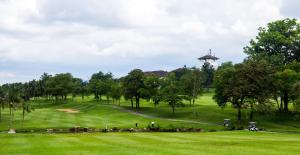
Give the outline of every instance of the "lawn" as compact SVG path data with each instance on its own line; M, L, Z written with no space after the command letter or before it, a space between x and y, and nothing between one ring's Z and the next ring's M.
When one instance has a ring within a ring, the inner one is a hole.
M170 127L193 127L202 128L208 130L216 130L224 128L220 125L201 123L194 123L178 121L172 121L164 118L146 117L141 116L134 113L116 105L109 104L109 105L102 102L98 102L88 99L84 102L78 101L72 101L70 100L66 103L53 103L49 101L33 101L32 103L36 109L34 111L26 115L24 122L22 119L21 111L16 111L11 128L14 128L18 130L23 129L45 129L44 132L48 128L70 128L76 126L95 128L111 128L115 127L122 128L134 128L137 122L140 128L146 128L150 122L154 122L161 127L169 128ZM10 123L9 111L7 108L2 115L2 120L0 123L0 130L4 131L9 129ZM79 111L79 113L67 113L62 111L58 111L58 109L75 109Z
M257 133L252 132L240 131L231 132L230 130L225 132L188 133L105 133L83 134L16 134L12 135L6 134L0 134L0 152L2 155L7 154L70 154L111 154L134 155L151 154L155 155L178 154L186 155L197 154L276 154L280 155L285 154L300 154L300 134L285 134L261 132Z
M256 113L255 118L258 123L259 127L265 127L267 131L259 132L237 131L223 131L222 122L224 118L231 118L234 122L236 115L236 110L229 106L224 109L219 108L212 99L212 93L207 93L197 100L194 106L189 106L188 102L182 107L177 107L174 115L167 103L162 103L155 108L151 102L141 101L142 108L138 113L130 109L130 103L122 99L121 106L112 103L108 104L104 101L99 102L94 101L92 97L86 98L84 102L79 98L62 103L53 103L52 101L38 100L30 101L35 109L32 113L26 114L24 122L22 119L21 110L16 111L11 127L19 131L25 129L35 130L35 133L27 133L7 134L10 125L8 109L4 109L0 126L0 154L111 154L157 154L224 154L300 154L300 121L296 114L279 115L277 114L268 115ZM139 128L145 128L152 120L163 128L186 127L192 127L201 128L205 131L219 131L217 132L183 133L106 133L99 132L76 134L48 134L44 131L49 128L66 129L76 126L95 128L131 128L135 127L135 123L139 123ZM243 116L245 128L248 121L247 116L247 112L243 110ZM58 109L70 109L77 110L78 113L68 113Z
M96 102L92 96L85 99L83 103L79 97L73 101L70 99L65 103L53 103L52 101L38 100L32 101L32 104L35 109L32 113L27 114L24 121L22 119L21 110L16 111L11 128L22 129L36 129L59 128L68 128L76 126L95 128L115 127L122 128L130 128L135 127L135 123L138 123L140 128L146 127L150 122L154 121L162 127L168 128L173 127L195 127L204 129L205 131L214 130L223 130L222 124L223 118L230 118L234 121L236 118L236 110L229 106L223 109L220 108L212 99L212 93L206 93L196 101L195 105L191 106L186 102L184 107L177 107L173 115L171 108L166 103L162 103L156 107L150 102L143 100L141 102L141 109L138 114L133 110L130 109L130 103L122 99L120 108L118 105L111 102L108 105L106 101ZM300 114L291 114L283 115L275 113L276 114L264 114L256 113L254 118L258 123L259 127L264 128L269 131L300 132ZM10 128L10 118L8 114L8 109L6 108L3 113L1 122L0 123L0 131L7 130ZM246 110L243 110L243 126L246 127L249 120L247 118L248 114ZM62 111L58 111L58 109L75 109L79 111L79 113L67 113Z

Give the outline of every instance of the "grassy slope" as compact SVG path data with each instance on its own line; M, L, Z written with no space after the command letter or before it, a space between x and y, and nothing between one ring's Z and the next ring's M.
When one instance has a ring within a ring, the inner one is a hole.
M36 108L32 113L27 114L24 121L22 121L21 111L17 111L15 115L12 128L21 129L27 129L66 128L70 128L76 126L88 127L99 128L105 128L107 124L109 128L115 127L124 128L130 128L135 127L135 123L138 123L141 128L147 127L148 124L153 121L157 123L162 127L169 127L170 125L180 127L199 127L204 128L208 130L213 129L221 129L221 126L214 126L198 124L180 122L176 122L167 120L155 118L146 118L127 112L125 112L117 108L113 108L112 105L108 105L101 103L95 103L95 101L91 101L87 100L87 102L82 103L79 101L68 101L68 103L62 104L58 104L48 103L43 100L40 107L38 103L34 103ZM0 123L0 130L9 130L10 118L8 114L8 108L4 113L2 121ZM58 109L62 109L64 108L72 108L76 109L81 112L76 114L71 114L55 110Z
M69 101L65 104L54 104L50 102L43 101L36 101L33 103L35 106L35 111L27 115L24 122L21 119L21 111L17 111L14 120L13 127L17 129L48 128L69 128L78 125L84 127L90 127L105 128L106 124L109 127L124 127L129 128L134 127L135 123L139 123L141 127L146 127L149 122L154 121L163 127L175 126L184 127L200 127L209 130L214 129L216 130L224 128L222 126L213 124L222 124L223 118L230 118L235 121L236 114L236 110L230 107L223 109L219 108L212 99L212 93L205 94L197 100L196 105L191 107L186 104L186 107L177 107L174 115L170 108L166 103L161 103L156 109L150 102L142 101L141 106L142 108L140 112L149 115L159 117L159 118L146 118L126 112L102 103L97 103L93 101L92 97L88 98L82 103L79 97L74 101ZM288 116L266 115L255 114L255 118L259 126L269 130L284 131L300 131L300 119L290 119L293 118ZM9 126L8 108L4 113L2 121L0 123L0 130L7 130ZM210 123L210 125L189 123L178 122L166 120L168 118L190 120L206 123ZM55 110L62 108L72 108L80 110L80 113L76 114L69 114ZM123 108L130 109L130 103L122 100L121 105ZM244 109L243 114L243 118L247 118L247 114ZM245 123L244 126L246 126L248 120L244 119ZM166 119L158 119L160 118L164 118Z
M300 151L300 134L286 134L262 132L255 132L235 131L233 132L188 133L106 133L84 134L42 134L36 133L11 135L4 133L0 133L0 154L106 154L187 154L287 154L298 154ZM31 128L69 128L77 125L91 127L103 128L107 125L110 127L121 127L132 128L137 121L144 128L149 122L154 121L167 128L169 125L185 127L200 127L207 130L212 129L223 129L223 126L176 122L164 119L168 118L190 120L205 122L214 124L222 123L223 118L228 118L235 119L236 110L228 107L223 110L218 107L211 98L212 94L206 94L197 101L195 106L191 107L187 106L177 108L174 116L169 106L164 103L155 108L150 102L142 101L142 113L155 116L160 118L145 118L102 103L96 103L90 98L83 103L78 100L73 102L69 101L65 104L55 104L43 101L35 101L34 105L37 110L27 115L25 121L21 121L21 115L20 111L16 112L14 124L14 127L18 129ZM299 131L299 119L293 120L284 116L272 116L256 115L259 125L275 130L292 131ZM8 109L6 109L3 119L0 123L0 130L7 130L9 125ZM82 111L77 114L71 114L60 112L55 109L72 108ZM129 103L123 100L121 104L123 108L129 108ZM247 116L244 110L244 118Z
M167 104L163 103L155 108L151 103L144 101L142 102L143 108L142 106L141 112L147 114L159 117L168 118L173 118L198 121L211 123L222 124L224 118L229 118L235 122L236 118L237 111L229 106L223 109L217 106L217 105L212 98L213 93L207 93L202 96L196 101L195 106L189 106L189 103L185 103L186 107L177 107L175 111L175 116L172 112L170 108ZM300 132L300 114L281 114L277 113L267 114L261 114L256 112L254 115L254 120L258 123L259 127L274 131L283 131ZM249 120L248 115L249 117L249 111L245 110L242 110L243 127L247 127ZM122 106L129 109L131 105L127 102L123 102Z
M0 150L1 154L84 154L119 154L127 155L139 154L137 155L146 154L164 155L167 154L184 154L188 155L195 154L276 154L280 155L285 154L296 154L300 153L300 134L285 134L242 132L221 132L199 133L116 133L80 134L55 134L51 135L47 134L18 134L12 135L4 134L0 134Z

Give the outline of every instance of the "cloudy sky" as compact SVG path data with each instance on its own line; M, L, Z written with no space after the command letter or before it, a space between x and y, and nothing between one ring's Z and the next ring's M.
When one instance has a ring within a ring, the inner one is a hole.
M98 71L111 72L117 77L124 75L134 68L139 68L145 70L171 70L185 65L190 66L201 66L197 58L207 53L208 49L212 49L216 56L220 58L219 63L227 61L240 62L244 59L243 48L257 33L257 28L265 25L271 21L288 17L293 18L299 18L300 10L296 7L300 6L300 1L295 0L183 0L53 0L0 0L0 83L31 80L36 79L44 72L52 74L64 72L70 72L75 76L88 79L91 74Z

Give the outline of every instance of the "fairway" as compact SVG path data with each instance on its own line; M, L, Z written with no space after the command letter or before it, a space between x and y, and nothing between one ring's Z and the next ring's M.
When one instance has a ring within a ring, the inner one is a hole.
M97 102L91 99L86 99L86 102L76 101L69 101L66 103L62 103L56 104L51 102L47 103L46 101L32 101L35 108L33 112L28 114L23 122L20 111L16 111L14 118L12 127L16 129L40 130L45 131L49 128L62 129L68 129L77 126L93 128L115 128L113 127L122 128L134 128L137 122L139 128L146 128L150 122L154 122L161 127L165 128L176 127L190 127L201 128L207 130L219 130L223 129L221 123L210 122L190 119L182 117L180 114L169 117L160 116L161 112L158 110L156 114L146 113L142 110L138 112L127 109L127 102L123 101L124 106L120 107L114 104L106 104L106 102ZM5 131L9 130L10 121L9 112L8 109L4 111L3 120L0 124L0 130ZM166 111L170 111L169 106L163 106ZM152 106L145 109L152 109L155 107ZM145 106L150 105L145 102ZM70 112L69 110L76 110Z
M4 121L0 124L0 128L3 132L0 135L0 154L89 154L120 154L124 155L141 154L152 154L156 155L175 154L242 154L297 154L300 150L300 134L291 134L299 132L298 120L287 122L280 124L258 115L261 124L267 125L269 131L263 132L235 131L222 131L225 129L220 123L223 118L235 118L235 110L231 108L220 109L212 99L211 93L206 93L199 99L193 107L178 107L174 116L169 107L164 104L154 107L150 102L142 101L143 106L139 112L130 109L128 101L122 100L121 106L111 103L107 105L106 101L98 102L94 101L93 98L87 98L83 103L80 99L70 100L65 103L56 103L39 100L31 101L36 110L26 116L23 122L20 112L16 111L13 123L13 127L19 131L25 129L33 130L37 133L26 133L8 134L6 133L9 127L9 119L8 110L4 111ZM132 133L127 132L121 133L107 133L97 132L93 133L65 134L47 134L45 130L49 128L58 129L67 129L76 126L95 128L101 129L106 128L134 128L135 123L139 123L139 128L145 128L152 120L163 128L190 127L201 128L205 132L195 133ZM282 131L285 133L271 132L272 130L277 131ZM208 131L221 131L219 132L206 132ZM19 149L15 149L17 145Z
M202 154L275 154L279 155L286 154L297 154L300 150L300 135L294 134L262 133L242 132L227 132L205 133L108 133L86 134L18 134L12 135L4 134L0 134L0 149L1 155L10 154L71 154L108 154L137 155L145 154L150 155L183 154L181 155Z

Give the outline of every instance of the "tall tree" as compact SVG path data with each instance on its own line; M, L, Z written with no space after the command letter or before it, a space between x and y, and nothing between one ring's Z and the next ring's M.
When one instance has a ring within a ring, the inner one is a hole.
M147 75L144 77L144 81L145 87L146 88L142 89L142 96L148 100L152 100L154 104L154 106L158 105L159 103L162 99L161 87L162 81L158 76L154 75Z
M240 80L241 82L241 88L245 90L245 97L247 102L250 106L251 110L250 114L250 118L251 122L253 120L254 110L254 106L258 104L263 105L268 102L274 90L272 76L274 72L272 67L266 61L262 60L258 61L254 61L250 60L240 64L235 65L236 71L235 75L239 82Z
M241 121L241 110L243 107L245 103L246 96L245 89L241 88L241 85L242 81L235 76L236 72L234 65L230 62L226 63L224 63L217 69L214 80L215 94L213 98L217 103L220 107L225 107L227 103L231 103L237 110L238 111L237 118L238 121Z
M276 67L278 68L278 71L283 71L286 66L294 61L300 61L300 25L296 19L285 19L269 23L266 28L259 28L258 36L250 41L250 45L244 48L245 53L249 55L249 59L262 59L262 58L267 60ZM281 99L284 103L284 110L288 112L289 95L287 91L279 93L282 94Z
M102 96L108 93L111 86L111 83L113 75L110 73L108 73L104 74L104 73L100 71L100 72L93 74L90 80L89 81L89 86L92 93L94 93L95 99L98 100L102 100Z
M214 77L215 70L213 66L213 64L212 66L209 62L205 62L202 67L201 70L203 73L205 78L203 83L205 88L207 88L209 90L210 87L212 86Z
M38 81L38 86L37 88L40 95L41 96L47 97L48 99L49 95L49 92L47 92L47 85L46 85L48 81L52 76L46 73L42 73L44 74L40 77L39 83Z
M181 90L180 89L178 80L176 79L176 75L173 73L172 73L168 75L168 76L165 80L162 91L163 93L163 97L164 101L166 101L172 109L173 114L175 113L175 109L178 104L181 104L183 99L181 95L180 94Z
M140 99L142 96L142 92L140 91L145 88L144 81L144 73L139 69L135 69L128 73L128 74L124 79L124 85L123 83L125 94L126 92L126 96L132 100L134 98L135 98L136 108L138 111L140 108Z
M299 76L298 73L293 70L289 69L286 69L282 71L278 71L274 76L275 80L274 80L276 87L279 92L280 96L282 96L280 102L280 111L288 111L288 104L291 99L290 97L294 94L294 89L293 91L294 86L298 81L299 80Z
M123 92L123 88L120 82L116 81L114 81L111 87L110 94L111 98L112 96L113 101L117 101L119 104L120 106L120 102Z
M192 69L188 69L184 75L182 75L179 81L181 88L182 93L185 97L190 103L190 105L194 104L196 98L201 94L203 86L204 78L204 74L200 70L195 68L190 68Z
M281 61L275 65L286 65L294 61L300 61L300 41L299 43L300 35L300 25L296 19L285 19L283 20L279 20L268 24L267 28L260 27L259 30L258 36L250 41L250 45L244 48L246 54L247 54L252 58L264 56L277 56L281 57ZM266 59L271 61L271 63L275 63L270 59Z
M47 79L46 88L47 88L46 91L50 93L54 98L55 96L55 99L56 103L59 99L63 100L67 100L67 95L71 93L72 93L73 87L73 76L69 73L60 73L62 74L57 74L53 77L51 77L48 81Z
M74 100L74 99L77 95L81 95L82 94L82 90L83 80L79 78L73 78L72 80L73 84L72 93L72 100Z
M5 98L5 96L6 98L5 93L2 87L0 87L0 122L2 119L2 109L4 109Z
M20 83L15 83L8 85L8 89L6 90L8 90L6 98L6 100L8 104L10 112L9 115L10 113L10 128L12 127L14 119L14 113L19 104L23 102L22 101L20 94Z

